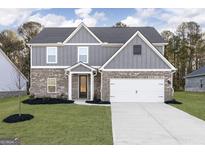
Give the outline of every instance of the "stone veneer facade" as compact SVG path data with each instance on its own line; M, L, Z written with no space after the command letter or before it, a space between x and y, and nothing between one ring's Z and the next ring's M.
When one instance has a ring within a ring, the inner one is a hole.
M109 101L110 97L110 79L113 78L134 78L138 79L142 78L159 79L164 79L165 81L165 101L170 100L172 97L172 85L168 83L168 80L171 81L171 72L165 71L167 72L157 71L140 71L142 72L137 71L133 72L134 71L120 71L118 72L114 71L110 72L106 71L104 71L100 74L102 74L102 93L101 99L105 101Z
M37 97L58 97L62 95L67 98L68 94L68 78L66 74L65 76L65 72L64 69L31 69L31 83L30 92L31 96L32 94L36 96ZM114 71L112 72L104 71L102 72L97 72L97 74L94 78L94 97L99 98L103 99L101 100L109 101L110 97L110 78L148 78L165 79L165 100L170 100L172 97L172 89L171 84L168 83L168 80L171 81L171 72L166 71L166 72L159 71L159 72L146 71L138 72L134 72L122 71L118 72ZM79 83L78 76L77 74L73 74L72 79L72 98L74 99L78 99L79 87ZM57 92L55 93L47 93L47 78L56 78L57 84ZM90 97L90 75L88 75L88 100ZM102 78L102 84L101 81L101 76ZM102 90L101 87L101 83L102 85Z
M30 83L31 81L30 88L30 94L35 96L36 97L57 97L63 95L66 97L67 97L68 93L68 80L66 75L64 69L31 69L30 78ZM56 78L57 88L57 89L56 93L47 93L47 78Z
M30 94L35 96L36 97L58 97L62 95L67 98L68 96L68 78L66 74L65 76L65 72L64 69L31 69L31 77L30 75L31 81L30 90ZM78 74L73 74L72 77L72 98L74 99L78 99L79 97L79 78ZM56 93L47 93L47 78L56 78L57 85L57 89ZM94 96L97 96L95 97L100 98L100 78L101 76L99 72L98 72L96 76L94 78ZM88 100L90 97L90 76L89 74L87 75L88 79Z

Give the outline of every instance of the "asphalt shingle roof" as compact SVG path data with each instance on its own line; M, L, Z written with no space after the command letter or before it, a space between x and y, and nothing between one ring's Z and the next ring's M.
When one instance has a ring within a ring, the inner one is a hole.
M140 31L151 43L165 43L165 42L161 36L156 30L155 28L151 27L127 27L123 28L115 27L88 27L102 42L115 43L125 43L136 31ZM37 36L32 39L29 43L53 43L62 42L76 29L75 27L67 28L58 28L54 27L56 28L44 28Z
M192 77L196 76L205 75L205 66L203 67L202 67L194 71L186 76L186 78Z

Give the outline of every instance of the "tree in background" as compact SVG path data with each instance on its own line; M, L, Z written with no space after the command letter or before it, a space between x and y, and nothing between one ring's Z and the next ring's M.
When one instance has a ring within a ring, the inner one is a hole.
M43 28L43 26L39 23L31 21L29 22L23 23L18 29L18 33L24 40L25 47L24 49L26 53L24 56L24 64L25 64L23 68L26 76L29 80L30 76L30 48L27 44L30 40L36 36Z
M27 22L23 24L18 28L17 32L9 30L5 30L0 33L0 48L2 48L2 49L20 70L29 80L30 72L30 49L28 45L27 47L27 43L41 31L43 27L40 23L34 22Z
M177 68L177 72L174 75L174 85L175 89L180 90L184 89L184 86L185 82L184 77L189 73L197 69L205 64L205 60L203 55L205 55L205 40L203 36L204 36L201 30L200 25L194 22L182 22L184 23L180 24L176 30L176 34L169 31L164 31L161 33L163 38L168 42L168 44L165 48L165 57Z
M18 28L18 32L24 39L26 43L28 42L34 37L41 31L43 27L40 23L34 22L30 21L32 22L27 22L23 24Z
M117 22L113 27L128 27L125 23L121 22Z

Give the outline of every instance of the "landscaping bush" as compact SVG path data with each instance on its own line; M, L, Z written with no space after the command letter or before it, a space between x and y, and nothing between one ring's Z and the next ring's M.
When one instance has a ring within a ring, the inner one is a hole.
M110 102L108 101L103 101L100 99L95 99L91 101L89 100L87 100L86 103L93 104L110 104Z
M73 100L69 100L62 98L50 98L44 97L46 98L30 98L23 101L24 104L36 105L41 104L70 104L75 102Z
M164 102L167 104L182 104L182 102L180 102L174 99L167 101Z

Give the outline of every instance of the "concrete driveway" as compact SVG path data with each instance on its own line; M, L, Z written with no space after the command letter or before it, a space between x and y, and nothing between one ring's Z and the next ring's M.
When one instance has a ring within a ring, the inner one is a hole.
M205 122L197 118L186 113L171 106L163 103L130 103L125 102L125 103L111 103L112 117L112 122L113 136L114 144L205 144Z

